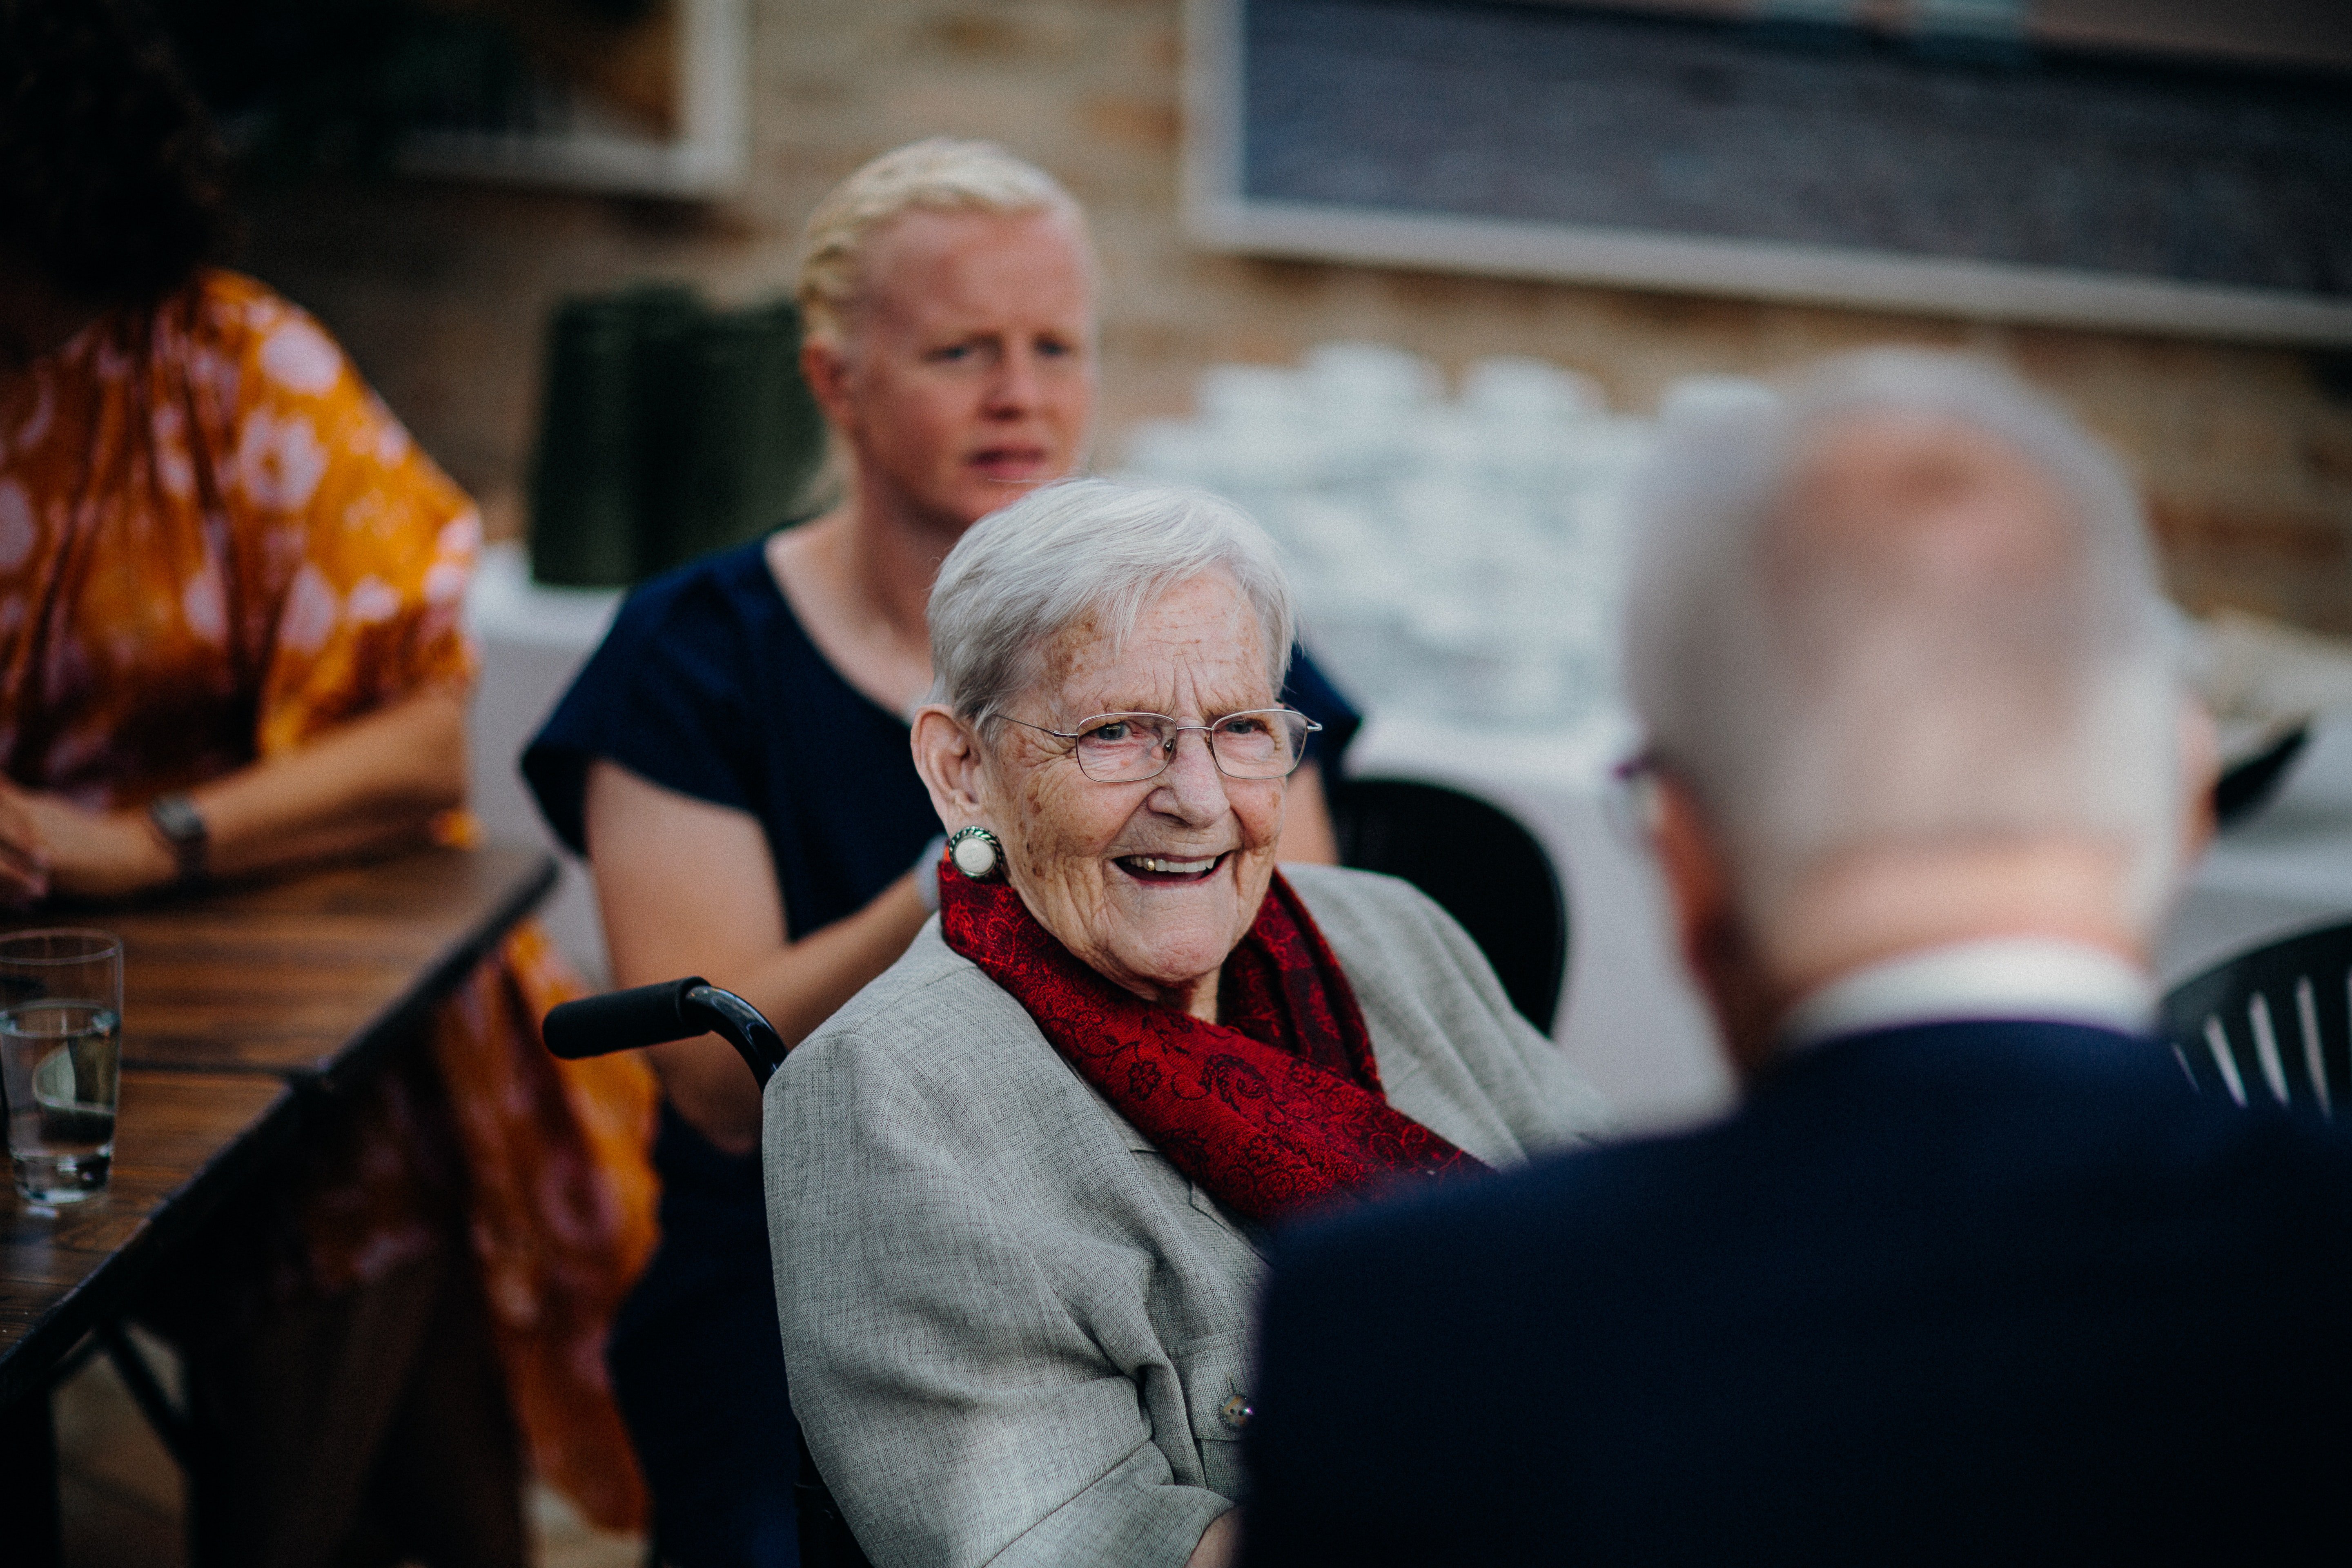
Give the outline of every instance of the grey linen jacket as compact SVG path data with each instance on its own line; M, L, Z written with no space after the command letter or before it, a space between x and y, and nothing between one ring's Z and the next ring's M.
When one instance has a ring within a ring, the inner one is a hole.
M877 1568L1182 1564L1206 1527L1240 1495L1239 1430L1247 1401L1251 1316L1264 1266L1253 1235L1165 1158L1065 1062L1018 1002L945 943L934 920L901 959L792 1053L764 1099L764 1172L782 1333L794 1409L820 1468ZM1448 915L1406 883L1366 873L1302 866L1285 868L1356 989L1391 1104L1492 1165L1591 1137L1605 1121L1603 1105L1552 1044L1515 1013L1478 950Z

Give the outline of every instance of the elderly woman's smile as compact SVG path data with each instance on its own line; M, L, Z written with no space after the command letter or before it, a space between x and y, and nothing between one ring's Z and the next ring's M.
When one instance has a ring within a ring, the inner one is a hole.
M1222 855L1201 858L1182 858L1132 855L1118 858L1116 864L1146 884L1195 881L1211 874L1222 861Z
M993 725L981 773L982 820L993 823L1006 847L1009 877L1040 922L1075 955L1129 990L1213 1017L1219 967L1253 921L1275 865L1286 780L1226 777L1199 730L1182 731L1163 771L1143 782L1107 783L1087 775L1072 742L1045 731L1070 731L1097 714L1159 713L1192 726L1275 704L1266 669L1265 634L1245 596L1224 573L1211 573L1174 586L1143 606L1130 633L1117 646L1092 616L1069 628L1043 651L1036 680L1005 710L1018 723Z

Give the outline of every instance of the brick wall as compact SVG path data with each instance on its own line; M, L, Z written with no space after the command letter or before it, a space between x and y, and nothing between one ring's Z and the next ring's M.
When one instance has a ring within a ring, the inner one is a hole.
M2074 408L2139 468L2178 595L2194 609L2229 603L2331 632L2352 633L2352 377L2339 358L2331 399L2318 361L2291 351L1347 267L1206 255L1183 242L1176 218L1181 0L753 0L755 133L751 189L740 200L714 209L426 183L311 184L252 191L247 264L323 316L428 447L486 501L495 530L514 528L536 407L540 331L555 299L651 275L693 279L724 300L787 288L797 223L819 193L871 154L926 133L992 136L1055 172L1092 211L1107 269L1102 455L1112 459L1136 419L1185 411L1199 369L1223 361L1288 363L1315 342L1347 337L1397 343L1454 369L1486 353L1533 353L1596 375L1622 408L1647 410L1664 384L1688 373L1768 371L1826 351L1888 339L1969 346L2002 357Z

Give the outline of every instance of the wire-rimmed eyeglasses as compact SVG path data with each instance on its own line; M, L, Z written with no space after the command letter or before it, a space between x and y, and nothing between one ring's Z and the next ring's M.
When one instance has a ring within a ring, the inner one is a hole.
M1081 771L1091 780L1108 783L1142 782L1158 776L1170 764L1182 732L1202 732L1217 769L1229 778L1258 780L1282 778L1293 773L1304 758L1307 737L1324 726L1289 708L1271 708L1228 714L1208 724L1183 724L1169 715L1144 712L1112 712L1088 717L1069 731L1003 716L1006 721L1069 742Z

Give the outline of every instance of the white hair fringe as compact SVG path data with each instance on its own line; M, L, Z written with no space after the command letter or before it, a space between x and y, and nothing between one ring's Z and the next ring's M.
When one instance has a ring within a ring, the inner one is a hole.
M1297 620L1292 595L1274 542L1246 512L1217 497L1198 489L1075 479L1041 488L976 522L944 559L931 592L929 613L935 684L930 697L972 722L993 720L1038 679L1043 650L1058 636L1091 616L1116 648L1130 635L1143 606L1158 595L1203 574L1221 572L1231 579L1255 614L1268 680L1278 693L1286 672Z

